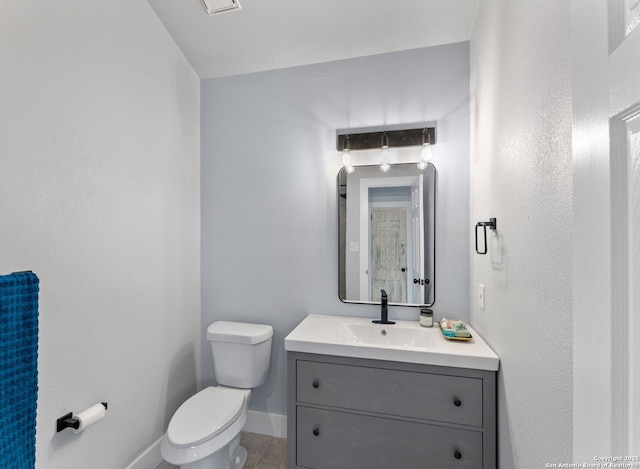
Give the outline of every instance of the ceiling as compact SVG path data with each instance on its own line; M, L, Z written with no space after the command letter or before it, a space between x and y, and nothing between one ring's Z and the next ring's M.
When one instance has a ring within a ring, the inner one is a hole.
M478 0L240 0L242 9L208 16L200 0L147 0L198 74L202 79L263 71L458 42L470 39Z

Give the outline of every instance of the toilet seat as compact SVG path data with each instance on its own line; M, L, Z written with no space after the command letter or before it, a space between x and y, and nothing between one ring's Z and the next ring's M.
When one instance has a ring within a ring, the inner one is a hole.
M245 409L245 394L242 390L218 387L208 387L190 398L180 406L169 423L166 436L171 444L177 447L192 447L212 438L221 433L235 422Z

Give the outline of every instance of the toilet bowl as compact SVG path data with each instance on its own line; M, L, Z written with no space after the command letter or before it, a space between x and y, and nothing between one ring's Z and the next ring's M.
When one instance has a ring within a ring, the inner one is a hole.
M205 388L184 402L173 416L161 443L161 455L166 461L183 469L243 469L248 453L240 444L240 433L247 420L247 409L251 394L251 389L260 385L266 380L270 361L271 341L273 331L271 326L228 322L217 322L210 325L207 331L207 338L210 342L214 361L214 373L219 385Z
M218 458L228 461L231 469L239 468L243 465L231 465L238 458L242 459L242 454L235 455L239 445L224 452L219 451L230 445L236 437L238 437L247 420L247 406L251 391L218 387L207 387L183 403L173 416L161 445L161 453L165 460L182 468L196 469L205 468L227 468L223 465L213 465ZM208 458L216 453L222 453L213 458Z

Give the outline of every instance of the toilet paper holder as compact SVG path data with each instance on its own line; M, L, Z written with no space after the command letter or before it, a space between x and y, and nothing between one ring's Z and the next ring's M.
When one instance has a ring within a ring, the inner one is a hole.
M56 432L60 432L67 428L72 428L78 430L80 426L80 421L73 417L73 412L70 412L57 419L56 424ZM108 408L107 402L101 402L105 410Z

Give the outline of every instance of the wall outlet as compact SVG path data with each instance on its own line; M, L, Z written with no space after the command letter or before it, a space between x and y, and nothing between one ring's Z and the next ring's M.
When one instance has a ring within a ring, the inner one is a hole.
M479 307L483 310L485 310L485 285L479 282L478 287L478 301Z

